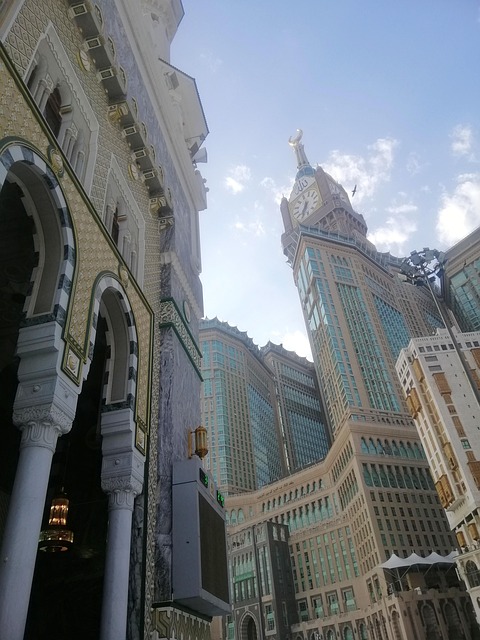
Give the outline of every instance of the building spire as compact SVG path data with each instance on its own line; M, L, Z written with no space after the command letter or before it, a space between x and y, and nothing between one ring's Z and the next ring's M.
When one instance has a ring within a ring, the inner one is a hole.
M297 168L296 181L300 178L305 175L314 175L314 170L311 166L306 156L303 143L301 141L303 135L303 131L301 129L297 129L296 135L289 138L289 144L293 149L296 156L297 162Z
M295 153L297 161L297 167L299 170L306 166L311 166L306 156L303 143L301 141L303 135L303 131L301 129L297 129L297 135L289 138L289 144L293 149Z

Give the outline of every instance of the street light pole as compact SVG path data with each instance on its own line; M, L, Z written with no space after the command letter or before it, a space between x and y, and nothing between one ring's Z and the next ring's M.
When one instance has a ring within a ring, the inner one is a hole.
M451 326L450 320L441 305L431 283L430 277L438 275L439 270L443 268L444 264L444 254L435 249L424 248L422 252L412 251L409 257L403 260L401 269L403 273L413 280L417 279L426 284L433 299L439 314L448 332L450 338L459 358L463 369L478 405L480 406L480 391L472 374L470 366L456 338ZM435 261L436 263L433 267L431 266Z

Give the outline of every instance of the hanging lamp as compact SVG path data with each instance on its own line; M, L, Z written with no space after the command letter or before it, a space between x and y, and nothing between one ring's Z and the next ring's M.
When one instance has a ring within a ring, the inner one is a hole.
M58 495L52 499L49 516L48 526L40 532L39 543L39 550L45 552L63 552L68 550L73 543L74 536L73 531L67 528L67 520L69 508L69 501L63 489Z

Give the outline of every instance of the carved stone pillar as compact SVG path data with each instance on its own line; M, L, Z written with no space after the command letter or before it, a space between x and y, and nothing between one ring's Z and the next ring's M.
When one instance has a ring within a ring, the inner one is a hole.
M141 493L143 487L145 458L135 447L135 423L133 413L129 407L107 412L102 415L101 423L102 443L102 488L109 496L109 514L101 625L100 640L125 640L127 625L128 593L132 528L132 516L135 497Z
M22 432L19 458L4 535L0 563L0 636L13 640L22 640L26 621L42 519L52 459L59 436L69 431L71 427L71 418L53 406L48 409L34 407L22 411L23 422L18 425L19 413L15 416L17 424Z
M0 639L23 640L37 550L52 460L58 437L70 431L75 414L79 389L58 370L58 363L63 351L62 330L60 325L54 321L21 328L17 344L17 353L21 359L18 371L19 382L14 405L13 421L22 433L18 464L10 502L0 559Z
M101 483L102 487L109 495L108 541L106 555L100 636L101 640L124 640L126 636L127 622L128 594L131 540L132 518L135 497L142 491L142 485L133 478L113 478Z

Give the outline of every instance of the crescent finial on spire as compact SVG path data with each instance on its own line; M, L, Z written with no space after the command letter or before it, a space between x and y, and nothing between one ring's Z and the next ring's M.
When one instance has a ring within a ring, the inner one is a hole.
M295 137L291 136L288 142L290 146L294 147L298 146L303 135L303 131L301 129L297 129L297 133Z
M289 144L293 149L295 153L297 160L297 167L299 170L304 167L310 167L310 164L306 156L303 143L301 141L303 134L302 129L297 129L296 135L289 138Z

